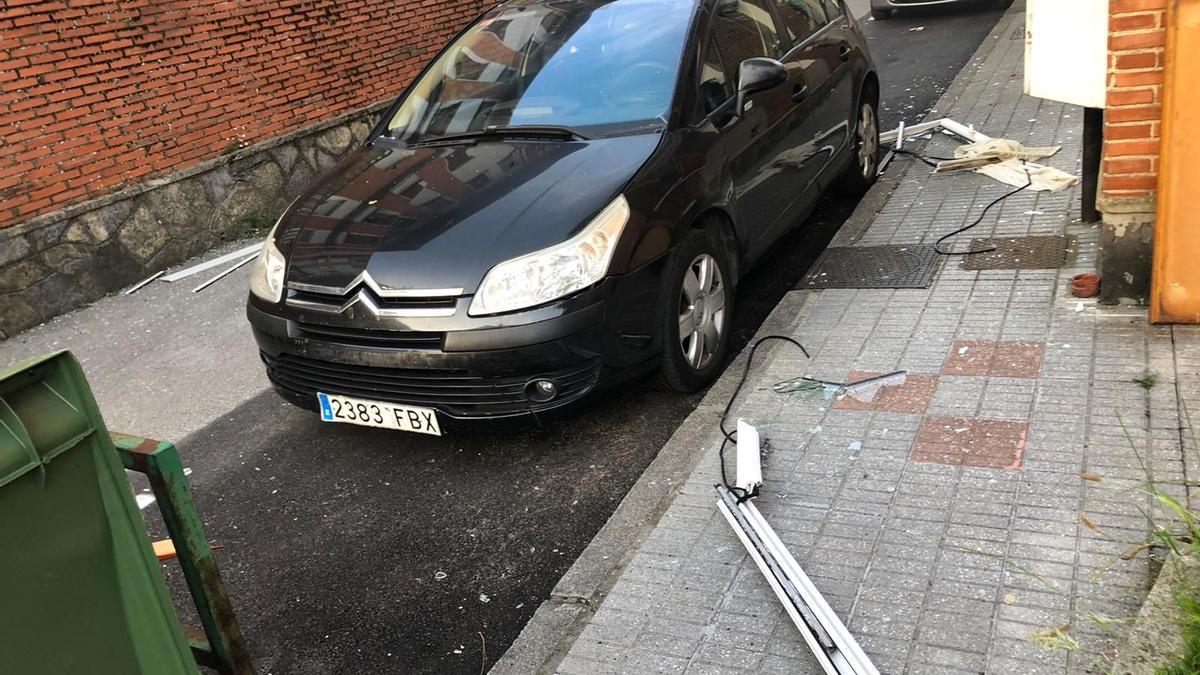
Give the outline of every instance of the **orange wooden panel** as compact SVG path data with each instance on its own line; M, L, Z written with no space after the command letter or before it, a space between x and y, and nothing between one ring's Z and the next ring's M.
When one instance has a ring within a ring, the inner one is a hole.
M1151 321L1155 323L1200 323L1200 211L1196 201L1200 194L1200 85L1200 0L1170 0L1168 5L1164 98L1151 298Z

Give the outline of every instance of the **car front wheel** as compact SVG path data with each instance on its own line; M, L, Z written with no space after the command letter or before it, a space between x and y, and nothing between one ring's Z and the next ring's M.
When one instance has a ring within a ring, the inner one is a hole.
M850 196L861 196L876 182L879 168L879 134L876 96L869 82L860 97L853 128L852 162L840 180L840 192Z
M697 391L711 382L719 372L728 347L728 329L732 314L734 296L726 253L716 244L714 236L704 229L690 230L671 254L664 272L665 289L662 328L664 342L659 382L667 389L682 392Z

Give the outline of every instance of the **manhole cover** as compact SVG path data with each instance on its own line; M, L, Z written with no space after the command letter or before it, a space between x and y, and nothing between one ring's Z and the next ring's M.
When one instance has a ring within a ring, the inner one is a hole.
M966 270L1008 270L1031 269L1054 269L1063 267L1067 260L1068 237L1061 235L1029 236L1012 238L974 239L968 250L977 250L995 247L994 251L967 256L963 257L961 267Z
M904 246L835 247L826 249L797 287L801 289L856 288L925 288L930 284L940 257L931 245L908 245Z

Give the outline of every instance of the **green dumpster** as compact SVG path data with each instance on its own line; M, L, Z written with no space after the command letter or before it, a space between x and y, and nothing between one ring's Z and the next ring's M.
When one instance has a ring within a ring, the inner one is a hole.
M203 638L188 640L178 619L119 456L76 359L67 351L27 361L0 372L0 559L0 672L26 675L75 673L154 674L197 673L195 650L209 646ZM211 553L201 533L202 550ZM231 672L227 661L217 669Z

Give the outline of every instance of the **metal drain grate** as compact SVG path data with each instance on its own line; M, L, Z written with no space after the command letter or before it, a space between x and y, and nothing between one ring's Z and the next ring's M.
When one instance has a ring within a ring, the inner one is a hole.
M972 240L969 251L995 247L995 251L968 256L964 257L960 267L965 270L1009 270L1032 269L1054 269L1063 267L1066 263L1069 239L1062 235L1030 236L1010 238L984 238Z
M836 247L826 249L797 287L801 289L863 288L927 288L931 282L940 257L931 245L908 245L904 246Z

